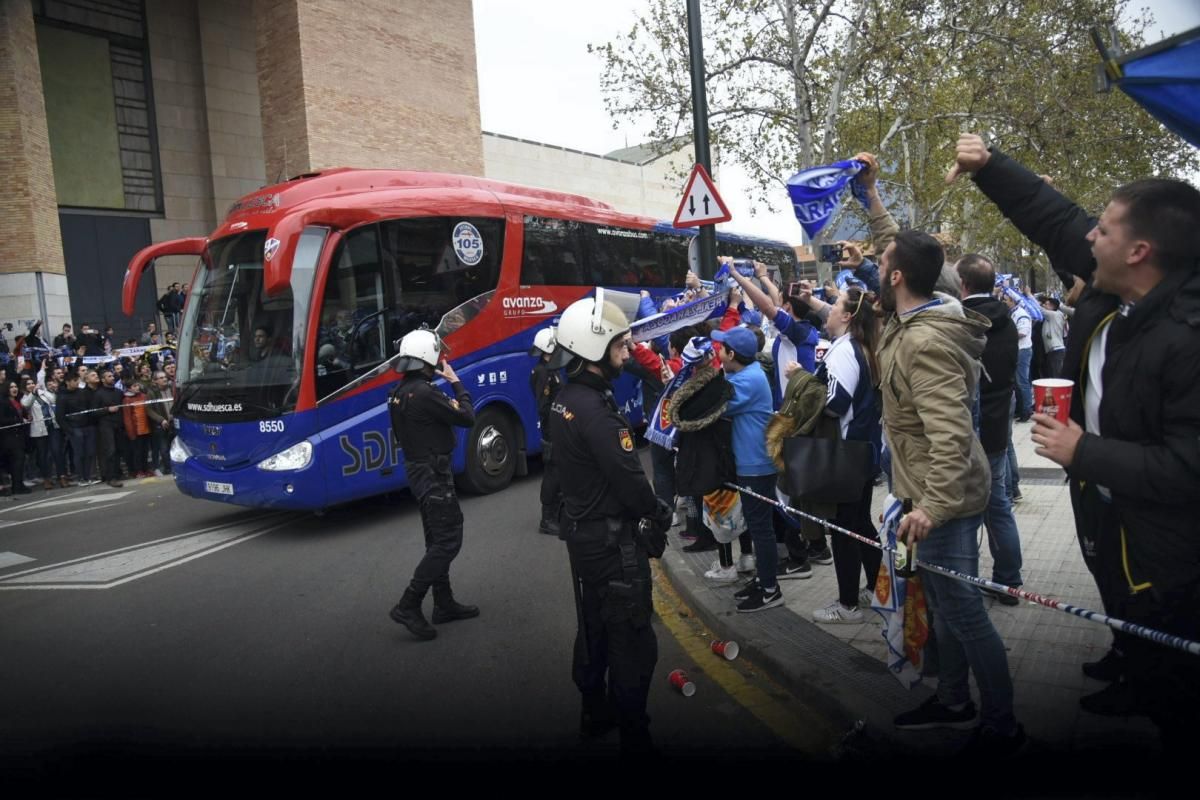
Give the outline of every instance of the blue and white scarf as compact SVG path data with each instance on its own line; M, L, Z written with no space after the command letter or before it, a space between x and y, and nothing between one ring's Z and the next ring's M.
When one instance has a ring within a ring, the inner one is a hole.
M882 636L887 648L886 664L889 671L905 688L911 688L921 682L922 663L914 663L908 659L905 644L905 605L907 597L907 580L897 573L894 553L885 551L872 597L871 608L883 618ZM882 533L887 547L894 549L900 521L903 514L901 501L889 493L884 502Z
M631 335L635 342L648 341L723 314L727 303L728 291L720 292L704 297L682 306L638 320L631 325Z
M685 347L681 355L682 365L680 369L665 387L644 435L650 442L667 449L675 449L678 432L670 417L670 409L673 396L678 390L692 375L697 367L711 360L712 342L704 337L693 337Z
M863 161L845 160L800 171L787 180L787 186L795 214L810 239L821 231L840 205L843 191L849 183L853 194L866 210L869 205L865 188L852 179L867 166Z

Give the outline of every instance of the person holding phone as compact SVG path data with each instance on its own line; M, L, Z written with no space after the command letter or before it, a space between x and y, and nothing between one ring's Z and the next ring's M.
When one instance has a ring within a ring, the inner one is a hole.
M432 640L438 633L423 615L421 608L424 597L432 586L434 598L433 622L438 624L479 616L479 607L457 603L453 595L449 578L449 567L461 549L463 536L463 517L456 495L451 468L451 454L455 446L454 427L470 428L476 421L471 397L446 359L443 344L433 331L422 329L407 333L399 343L399 359L395 367L405 374L388 399L393 433L402 446L409 485L419 504L427 549L400 601L389 613L392 619L408 628L419 640ZM456 395L453 400L431 383L436 378L445 378Z

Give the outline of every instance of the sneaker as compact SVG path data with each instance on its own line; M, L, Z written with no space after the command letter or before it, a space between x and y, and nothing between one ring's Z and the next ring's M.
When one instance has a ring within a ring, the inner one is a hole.
M1111 683L1120 679L1125 671L1124 657L1122 653L1111 647L1102 658L1096 661L1082 663L1082 670L1084 675L1092 679Z
M735 566L721 567L718 563L711 569L705 573L705 578L720 584L727 584L736 582L738 579L738 574Z
M900 714L894 718L894 727L904 730L924 730L936 728L949 728L959 730L971 730L977 726L977 714L975 704L969 699L961 710L956 711L940 703L935 694L914 710Z
M772 591L768 592L759 587L758 590L737 605L737 613L752 613L783 605L784 602L780 586L776 586Z
M1089 713L1105 716L1120 717L1136 715L1142 713L1139 709L1135 695L1128 682L1119 680L1097 692L1079 698L1080 708Z
M744 601L759 590L757 578L752 578L743 585L739 590L734 593L734 597L735 601Z
M1020 604L1020 599L1008 593L986 588L983 590L986 596L990 596L1002 605L1009 606L1016 606Z
M790 560L780 562L777 571L777 577L781 580L807 579L812 577L812 570L811 566L807 561L799 562Z
M815 622L823 624L855 624L862 623L864 619L862 612L857 608L846 608L839 601L835 601L825 607L815 610L812 615Z
M864 587L860 589L858 597L859 601L858 609L871 609L874 598L872 591L868 588Z
M744 553L739 558L737 565L737 571L740 573L753 573L756 569L756 558L753 553Z
M1010 757L1018 754L1028 740L1022 725L1018 724L1016 732L1011 735L1002 735L987 727L976 728L970 740L960 753L963 757L975 759L986 759Z
M808 560L817 564L826 565L833 563L833 556L830 548L826 545L818 548L810 547L808 551Z

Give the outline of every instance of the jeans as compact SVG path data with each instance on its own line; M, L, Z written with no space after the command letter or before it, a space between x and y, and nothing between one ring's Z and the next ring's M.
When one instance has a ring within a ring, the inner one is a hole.
M673 508L675 504L675 480L674 451L650 442L650 452L652 465L654 490L657 497Z
M957 705L970 701L969 672L974 673L981 694L981 726L1003 735L1010 735L1016 732L1016 722L1013 712L1013 690L1004 644L988 617L979 587L923 569L921 575L933 619L939 667L938 700L942 705ZM935 529L919 544L917 556L920 560L974 576L978 574L978 552L976 534L982 521L981 514L950 521Z
M93 468L96 458L96 426L86 426L79 428L68 428L69 436L75 461L75 471L79 482L91 481Z
M1065 348L1046 353L1042 378L1058 378L1062 377L1062 371L1065 354Z
M1033 352L1032 348L1018 349L1018 357L1016 375L1016 385L1018 400L1019 417L1025 418L1033 414L1033 406L1032 387L1030 379L1030 370Z
M983 520L987 531L989 548L993 559L992 581L1008 586L1021 586L1022 582L1020 571L1022 563L1021 547L1018 530L1012 512L1007 486L1007 452L1001 452L988 456L992 479L988 505L984 513Z
M160 469L164 475L171 473L171 463L169 454L170 446L175 433L172 428L163 429L156 426L152 431L151 468Z
M1007 494L1010 500L1019 494L1019 483L1020 479L1019 470L1019 466L1012 437L1012 426L1010 422L1005 469L1007 475L1006 482L1006 488ZM1010 408L1016 408L1016 401L1014 397L1014 401L1010 404Z
M776 585L776 573L778 562L778 555L773 520L774 506L745 494L741 494L742 509L748 532L752 538L756 559L757 574L759 585L765 589L773 589ZM772 473L767 475L757 476L737 476L738 484L764 496L773 498L775 494L776 474Z

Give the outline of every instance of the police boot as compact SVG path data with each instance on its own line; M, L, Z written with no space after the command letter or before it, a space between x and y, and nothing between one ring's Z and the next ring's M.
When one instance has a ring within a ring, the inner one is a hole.
M460 604L454 598L450 586L447 584L443 586L434 585L433 589L434 599L434 607L432 618L434 623L438 624L480 616L480 611L477 606Z
M411 588L407 588L399 603L390 612L390 616L394 621L407 627L413 635L422 640L431 640L437 636L437 630L431 626L424 616L421 607L424 596Z
M580 728L580 738L585 739L592 739L602 737L617 726L617 719L605 693L602 692L594 695L588 694L583 695Z
M556 536L560 535L560 526L558 520L558 505L543 505L541 518L538 529L538 533Z

